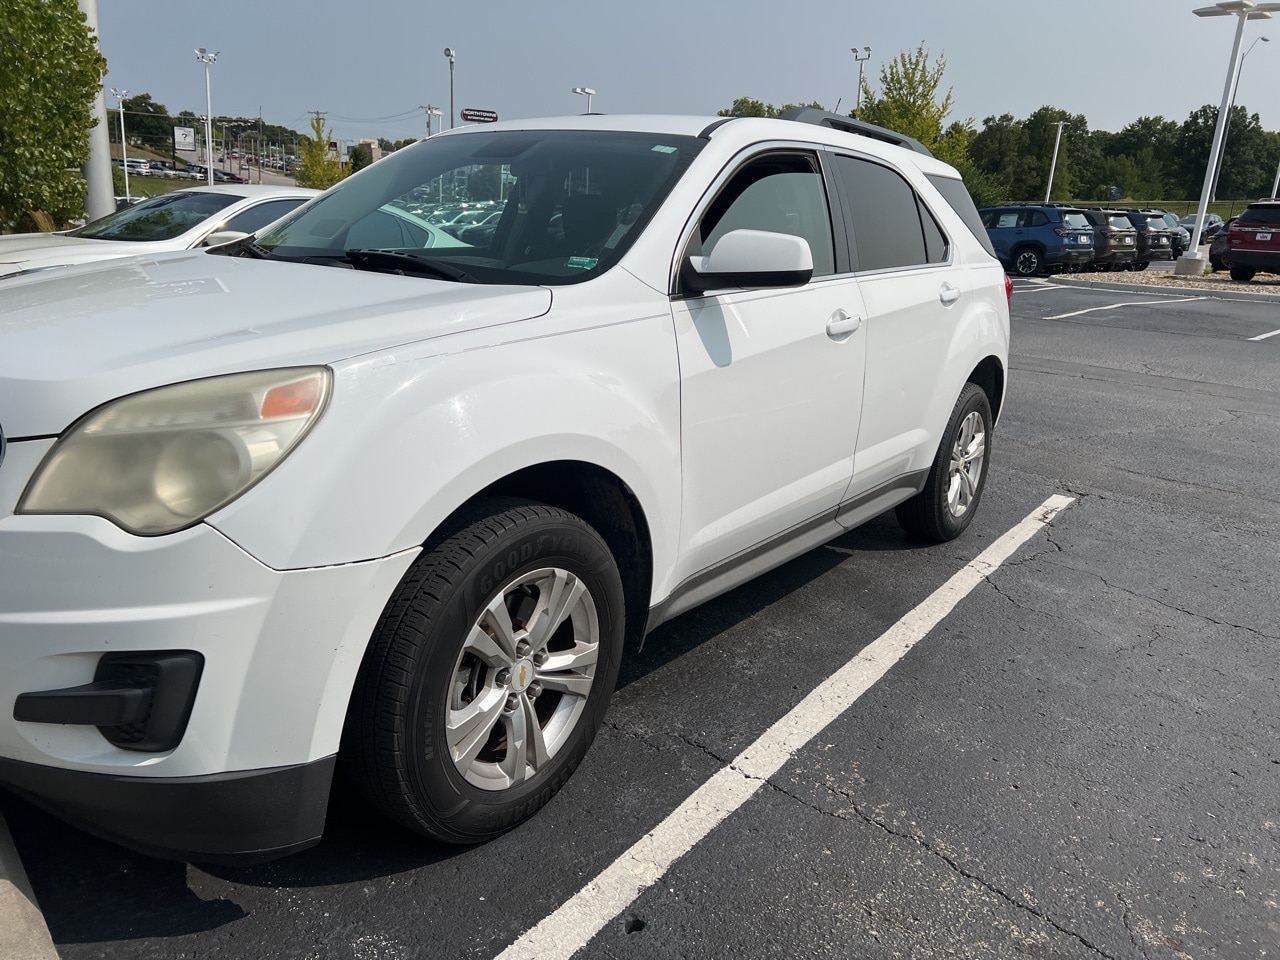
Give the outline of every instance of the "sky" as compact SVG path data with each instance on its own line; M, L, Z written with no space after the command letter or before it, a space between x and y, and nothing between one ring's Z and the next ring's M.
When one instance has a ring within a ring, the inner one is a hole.
M771 0L596 0L495 0L443 3L436 0L98 0L100 41L110 71L103 85L148 93L171 110L204 113L205 73L193 50L202 46L220 53L210 75L214 115L255 116L302 131L309 129L310 111L323 111L334 139L416 137L426 133L424 104L438 106L449 124L450 72L443 48L455 49L454 106L496 111L503 120L585 112L585 98L571 93L572 86L592 87L594 112L712 114L742 95L774 104L814 101L848 113L856 97L858 67L850 48L873 48L864 68L874 88L886 61L923 43L931 58L946 57L945 83L955 96L951 120L972 119L980 129L985 117L1007 113L1021 119L1045 104L1087 117L1091 130L1117 130L1145 115L1181 121L1201 105L1221 103L1237 19L1194 17L1192 10L1210 0L1076 0L1070 4L1031 0ZM1280 131L1280 17L1245 24L1245 60L1235 102L1260 115L1264 129Z

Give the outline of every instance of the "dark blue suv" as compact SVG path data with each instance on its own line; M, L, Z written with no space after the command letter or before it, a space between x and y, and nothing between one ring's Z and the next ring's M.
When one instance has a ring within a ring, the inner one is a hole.
M1002 206L982 208L980 213L997 256L1008 272L1023 277L1081 267L1089 263L1094 257L1094 233L1092 225L1083 212L1077 209L1046 204L1010 204Z

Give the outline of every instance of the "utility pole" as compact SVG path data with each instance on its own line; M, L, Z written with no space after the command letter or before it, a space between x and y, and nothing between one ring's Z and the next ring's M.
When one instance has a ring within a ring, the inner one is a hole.
M123 170L126 198L130 197L126 139L123 104L123 99L128 96L128 91L113 87L110 92L117 99L119 112Z
M1058 127L1049 175L1048 185L1046 189L1045 204L1049 203L1058 156L1059 147L1063 128L1070 125L1065 121L1056 121L1057 129Z
M433 117L442 116L442 111L433 105L429 104L419 106L426 112L427 129L427 137L430 138L433 134Z

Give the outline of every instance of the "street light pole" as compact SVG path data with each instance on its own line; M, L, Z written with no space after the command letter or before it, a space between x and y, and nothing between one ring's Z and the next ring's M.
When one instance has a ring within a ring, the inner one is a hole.
M110 92L117 99L120 123L122 158L122 165L124 174L125 194L126 198L130 198L129 180L127 160L127 147L125 135L125 129L123 105L123 99L127 96L128 91L112 87Z
M1280 2L1257 2L1253 0L1221 0L1216 5L1194 10L1194 14L1201 17L1237 16L1235 36L1209 159L1203 183L1190 245L1175 265L1174 274L1196 276L1203 274L1206 256L1199 250L1203 224L1207 211L1214 173L1220 154L1229 104L1239 71L1241 48L1245 23L1252 19L1270 19L1272 12L1280 10Z
M1063 128L1070 125L1065 121L1056 121L1057 129L1057 134L1055 140L1055 145L1052 158L1045 198L1045 204L1049 203L1054 178Z
M1232 89L1230 104L1228 108L1226 123L1223 133L1223 141L1222 154L1215 169L1211 193L1212 202L1218 200L1216 196L1220 174L1225 158L1225 147L1228 139L1231 122L1231 115L1234 109L1240 77L1243 71L1243 67L1249 54L1259 41L1270 42L1268 36L1260 36L1255 38L1253 42L1241 57L1239 71Z
M454 80L455 60L456 52L450 47L446 47L443 52L449 62L450 80L450 129L454 129L455 115Z
M591 101L596 92L593 88L581 86L571 88L574 94L585 95L587 99L587 106L586 113L589 114L592 112L591 105Z
M206 148L205 163L209 186L213 186L214 182L212 155L212 127L210 65L217 61L218 51L209 52L204 48L196 48L197 60L203 63L205 68L206 88L205 144Z
M865 62L870 58L872 50L871 46L864 46L861 53L857 47L851 48L853 54L859 70L854 113L855 119L860 110L861 98L863 86L863 71Z

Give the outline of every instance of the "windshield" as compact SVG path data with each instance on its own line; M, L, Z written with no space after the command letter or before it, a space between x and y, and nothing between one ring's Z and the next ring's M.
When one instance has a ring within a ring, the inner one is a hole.
M435 137L398 152L364 170L256 240L259 248L280 259L352 261L348 251L390 251L449 266L472 281L484 283L565 284L587 279L611 267L630 246L705 142L694 137L618 132L545 130L472 132ZM387 259L356 258L357 265L390 264Z
M1249 207L1238 216L1237 223L1254 223L1276 225L1280 225L1280 205L1264 207Z
M1132 223L1126 216L1117 214L1108 216L1108 222L1111 228L1118 230L1133 230L1134 228Z
M1090 228L1092 225L1087 216L1081 212L1064 212L1062 215L1064 223L1070 227L1079 228Z
M95 239L130 241L159 241L174 239L242 198L228 194L193 191L178 191L159 196L118 211L70 232L70 236Z

